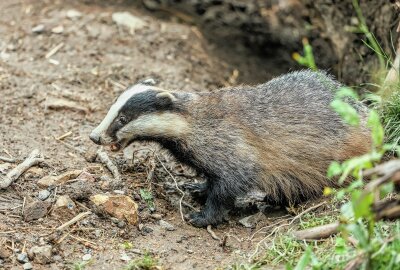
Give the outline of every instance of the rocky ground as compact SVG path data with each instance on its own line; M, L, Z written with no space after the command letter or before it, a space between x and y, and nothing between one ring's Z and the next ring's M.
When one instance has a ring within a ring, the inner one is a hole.
M147 253L164 269L211 269L247 259L264 234L253 234L261 227L280 220L282 213L273 211L277 216L263 217L257 228L246 228L237 221L249 212L234 215L230 222L213 229L214 236L207 230L194 228L182 221L181 215L199 207L186 193L180 208L181 193L176 188L174 180L178 183L201 180L188 169L178 164L155 145L135 145L120 154L113 154L107 149L103 150L117 166L124 185L116 190L109 184L115 176L96 157L97 147L90 142L87 135L101 120L113 100L127 86L140 79L152 77L160 81L160 86L168 89L196 91L245 82L262 81L287 70L287 66L275 66L272 58L264 71L256 68L256 58L238 46L227 44L225 50L208 43L196 27L172 20L164 21L152 17L144 11L125 5L95 4L85 1L23 1L3 0L0 4L0 157L0 171L2 178L37 148L44 160L29 169L9 187L0 191L0 269L83 269L83 264L88 269L122 269L132 261L141 260ZM226 63L227 57L237 65Z

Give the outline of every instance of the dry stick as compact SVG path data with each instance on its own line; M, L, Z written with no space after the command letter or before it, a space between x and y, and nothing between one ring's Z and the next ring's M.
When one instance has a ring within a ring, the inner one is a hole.
M60 136L55 138L57 140L62 140L67 137L71 135L72 135L72 131L70 131Z
M8 187L12 183L19 178L19 176L23 174L29 168L42 162L44 162L44 159L42 155L39 151L38 149L34 149L25 160L16 167L9 172L7 174L4 178L0 179L0 189L4 189Z
M329 224L315 227L303 230L297 231L296 231L292 234L299 240L317 240L327 238L332 235L338 232L339 224L339 222Z
M250 257L251 260L258 252L260 246L264 241L277 232L280 228L292 225L294 222L305 214L327 203L324 200L323 202L308 208L297 215L292 219L289 223L280 225L279 226L274 228L270 234L269 234L260 241L258 242L256 246L256 250L254 252Z
M75 223L89 215L93 213L91 211L87 211L79 214L67 222L63 224L57 228L56 227L56 231L61 231L70 226L71 225L75 224Z
M211 225L208 225L207 228L207 230L211 236L214 240L221 241L221 238L217 236L213 230L212 229Z
M180 210L181 217L183 222L186 222L184 218L183 212L182 209L182 202L185 195L185 194L179 187L177 182L175 178L169 171L165 166L158 156L159 155L155 155L158 160L161 164L164 169L169 175L173 180L177 189L182 195L179 202Z
M119 183L121 182L121 176L117 168L108 156L106 152L101 148L97 151L97 156L99 159L101 163L102 163L109 169L113 176L116 182Z
M0 156L0 160L6 162L11 163L15 163L16 161L16 160L12 158L8 158L6 157Z
M52 56L57 53L60 48L64 46L64 43L62 42L60 43L51 50L45 55L45 58L48 59Z

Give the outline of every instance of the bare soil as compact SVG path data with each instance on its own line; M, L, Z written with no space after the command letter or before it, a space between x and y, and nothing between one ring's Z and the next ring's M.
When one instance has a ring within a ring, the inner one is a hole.
M244 57L239 59L240 47L237 52L225 50L223 55L204 39L196 27L175 22L158 20L130 6L88 4L76 1L23 1L2 0L0 7L0 156L10 156L21 162L33 149L38 148L45 155L45 163L29 170L7 189L0 191L0 240L12 255L2 259L4 269L22 269L22 264L17 261L17 254L34 246L53 245L51 264L43 265L33 262L34 269L69 269L86 254L91 254L92 258L86 269L121 269L128 264L120 258L124 252L133 260L142 257L141 253L150 252L165 269L211 269L244 260L251 253L262 235L249 239L255 230L245 228L237 223L239 216L233 216L231 221L213 230L221 238L226 237L227 243L221 246L219 241L213 239L207 230L194 228L181 220L179 204L180 193L173 189L173 181L160 162L181 182L199 180L188 169L182 168L170 157L153 145L136 145L121 154L108 153L119 167L125 184L121 189L139 204L139 226L131 226L93 213L59 235L54 235L54 229L67 221L69 217L50 214L38 220L24 222L23 212L27 204L37 200L40 189L36 182L46 175L58 175L66 171L87 169L93 171L94 185L87 191L69 183L50 190L51 194L48 201L52 203L61 195L69 195L77 204L77 212L85 212L89 206L88 196L97 193L114 192L106 183L112 175L98 163L88 163L90 154L97 149L88 138L88 134L101 120L113 100L125 87L140 79L151 77L156 78L162 88L188 91L211 90L225 85L266 80L281 72L285 67L273 68L273 60L269 69L258 71L253 56L246 56L246 52L242 51ZM146 26L133 32L114 23L110 15L117 11L128 11L146 22ZM151 212L139 192L140 188L150 189L154 195L155 211ZM55 98L74 102L75 108L53 108L48 104ZM158 224L160 218L172 224L176 229L170 232ZM4 174L16 165L0 161L0 168ZM67 13L71 8L82 13L82 17L68 18ZM184 201L198 209L198 204L185 195ZM44 25L44 30L37 34L31 30L39 25ZM133 248L128 250L120 246L125 242L132 242ZM259 227L274 222L274 217L265 220ZM235 62L237 66L228 65L224 59L228 58ZM182 212L187 213L191 210L185 206ZM135 153L135 161L131 160L133 148ZM56 139L65 134L66 138Z

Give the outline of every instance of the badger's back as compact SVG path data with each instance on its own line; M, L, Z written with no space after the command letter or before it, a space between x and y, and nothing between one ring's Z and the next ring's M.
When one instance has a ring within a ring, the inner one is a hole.
M216 176L227 179L225 188L238 195L256 187L268 192L270 200L294 202L319 195L325 186L336 186L335 182L329 181L326 177L326 170L333 160L341 161L367 152L370 146L370 134L362 125L357 128L347 126L329 106L335 92L341 85L324 73L302 71L287 74L255 87L247 86L223 89L213 93L201 93L198 98L190 104L190 122L193 126L192 131L185 140L192 165L211 177ZM358 105L362 116L365 112L362 105Z

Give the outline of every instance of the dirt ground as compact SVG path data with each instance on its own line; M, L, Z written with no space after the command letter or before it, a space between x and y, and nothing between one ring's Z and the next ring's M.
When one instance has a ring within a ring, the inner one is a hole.
M0 191L0 238L3 248L12 253L9 257L1 259L0 268L9 269L22 269L22 264L16 260L18 255L34 246L52 245L50 264L42 265L31 260L34 269L70 269L74 263L81 262L84 254L91 254L91 260L85 269L121 269L127 265L127 256L133 260L141 257L144 252L150 252L165 269L211 269L228 265L236 261L244 261L253 251L261 235L249 240L256 230L245 228L237 223L239 216L233 217L230 222L213 230L221 238L227 237L227 243L223 246L204 229L198 229L184 223L181 219L178 203L180 195L173 187L173 181L162 166L161 162L181 181L197 179L153 145L135 145L135 161L131 164L132 149L125 151L125 155L108 153L114 162L119 165L125 185L118 191L131 196L139 205L139 226L131 226L93 213L59 235L54 235L54 229L69 220L68 213L57 215L51 213L40 219L27 222L23 217L23 212L28 204L38 200L39 191L44 190L37 185L38 180L48 175L57 175L73 170L91 170L94 181L90 190L82 191L68 183L50 190L50 196L47 200L52 204L61 195L69 195L76 203L76 213L87 211L89 194L113 192L105 183L112 175L98 163L89 163L87 156L96 148L88 138L88 134L101 120L115 97L127 86L140 79L151 77L156 78L163 88L178 90L197 91L242 82L255 82L269 79L273 76L284 71L285 67L273 68L273 60L269 69L257 70L254 56L243 57L241 62L234 52L230 59L239 66L228 65L223 59L230 53L224 49L224 54L202 38L202 34L195 27L174 22L162 21L130 6L113 6L89 4L84 1L26 1L2 0L0 4L0 156L16 158L20 163L33 149L38 148L44 155L46 162L29 170L7 189ZM145 26L133 32L112 22L112 14L118 11L127 11L145 21ZM139 192L140 187L151 189L154 196L155 211L151 213ZM68 108L54 108L54 98L70 102ZM0 161L0 172L4 174L16 165ZM174 226L174 230L166 230L159 222L160 218ZM122 244L128 242L132 244L132 249L123 249ZM273 221L272 217L264 221L261 226ZM184 200L198 207L189 197ZM75 196L78 191L86 193L81 196ZM190 209L184 207L182 212L187 213Z

